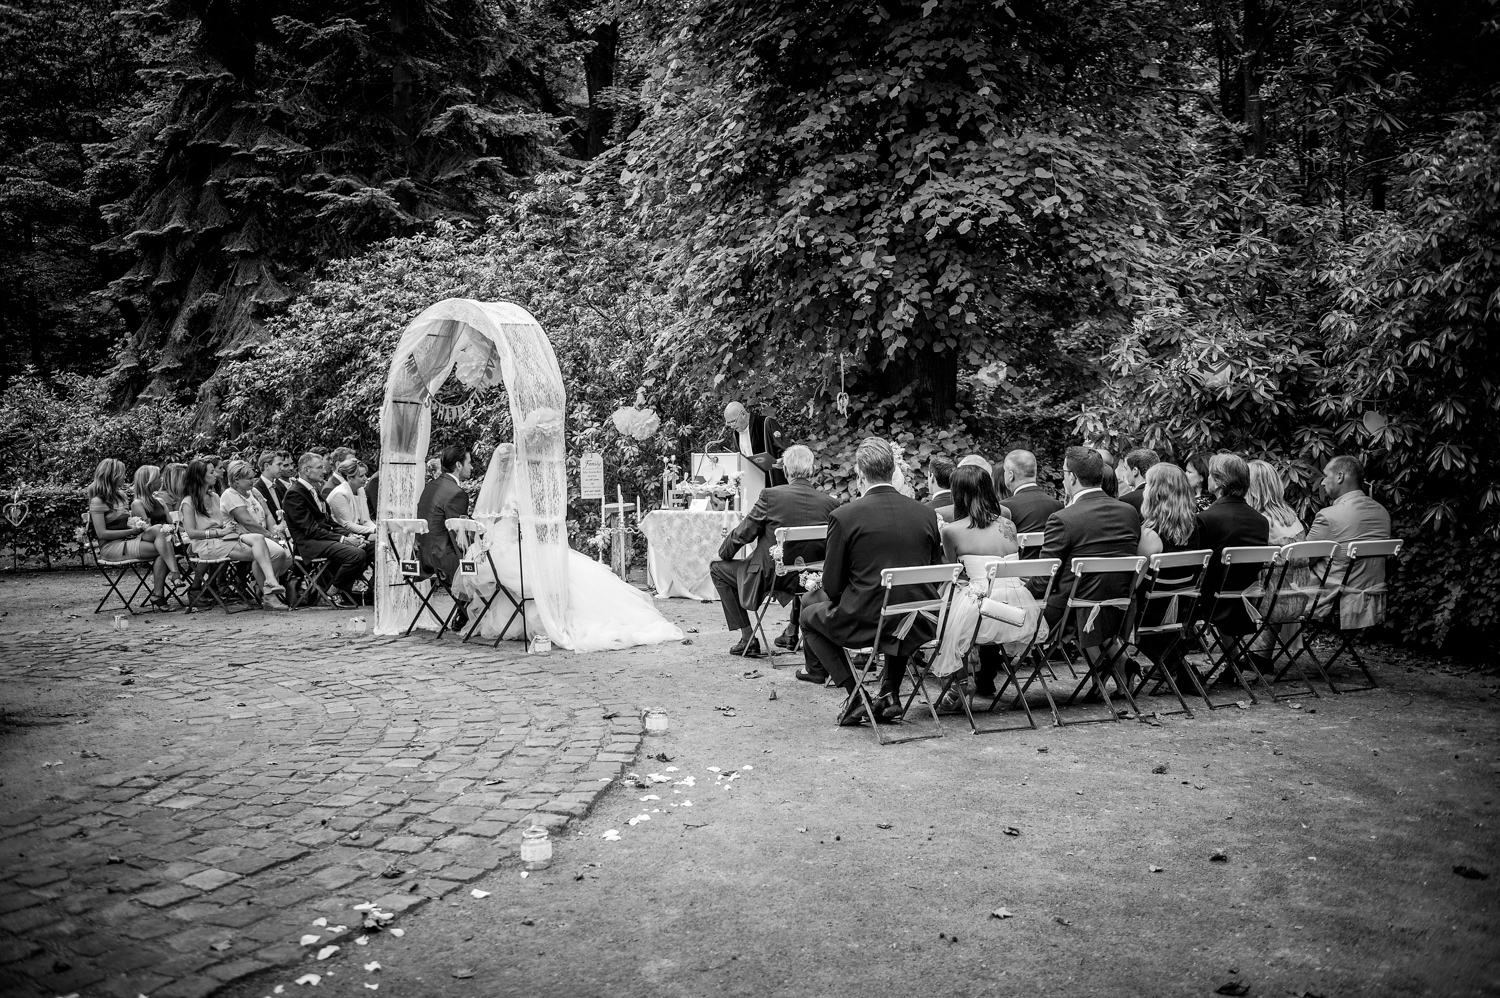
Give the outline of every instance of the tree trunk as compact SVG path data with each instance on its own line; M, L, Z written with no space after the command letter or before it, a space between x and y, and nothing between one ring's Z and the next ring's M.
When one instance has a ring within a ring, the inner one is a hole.
M595 26L587 37L595 43L584 59L585 78L589 107L582 152L584 159L592 159L604 151L614 122L614 110L602 101L601 96L604 90L614 85L619 42L619 21L605 21Z
M1244 0L1242 30L1243 45L1240 62L1240 75L1242 87L1245 131L1244 150L1247 159L1263 158L1269 146L1261 89L1263 84L1265 54L1270 42L1270 24L1263 0Z
M930 346L920 350L913 349L904 356L886 359L878 344L865 358L873 369L874 388L881 398L891 398L909 387L912 391L910 407L916 419L930 423L944 423L957 404L958 355L955 351L945 349L940 353ZM884 367L877 366L884 360Z
M394 120L401 129L410 136L412 132L413 95L411 70L408 62L408 43L407 34L411 24L411 7L416 3L419 15L421 0L388 0L388 5L392 51L392 104Z

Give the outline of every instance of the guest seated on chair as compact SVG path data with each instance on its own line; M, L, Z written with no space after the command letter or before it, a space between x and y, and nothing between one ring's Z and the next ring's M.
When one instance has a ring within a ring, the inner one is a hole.
M261 453L258 460L260 475L254 483L254 488L262 500L262 506L271 517L274 524L276 514L282 511L282 504L287 482L296 467L291 454L284 450L266 450Z
M185 493L184 488L187 464L174 462L166 464L162 469L160 482L156 497L169 513L178 511Z
M1199 525L1193 500L1194 492L1185 473L1174 465L1157 462L1144 475L1143 527L1137 553L1146 557L1201 549ZM1162 663L1162 657L1168 647L1176 643L1170 635L1147 635L1141 639L1140 650L1146 656L1171 671L1180 688L1189 681L1179 651L1170 662ZM1171 600L1158 599L1137 604L1141 616L1139 626L1156 627L1164 625ZM1194 569L1164 571L1157 582L1156 589L1183 589L1198 576ZM1140 590L1143 594L1149 583L1143 577Z
M792 591L798 587L798 573L776 577L771 551L777 528L828 524L830 513L839 505L836 499L814 488L810 481L815 465L811 449L798 444L784 450L781 460L789 483L764 489L749 514L726 536L719 550L719 559L710 564L711 577L720 598L728 628L740 630L740 641L729 649L731 655L756 656L761 651L750 620L768 593L775 591L782 602L792 599L792 614L786 631L775 640L778 647L789 649L796 647L801 599ZM783 554L783 564L792 565L799 556L808 563L823 559L822 542L793 542ZM757 547L748 559L736 560L733 556L741 547L754 542Z
M185 482L186 493L180 507L184 532L197 558L209 560L228 559L239 562L250 562L266 605L274 609L286 609L284 588L278 581L277 565L272 559L265 535L242 534L238 525L229 518L218 495L208 489L208 464L195 458L188 466Z
M182 581L183 564L178 558L178 545L175 528L172 524L169 511L158 498L161 477L159 469L153 465L142 465L135 473L132 480L132 490L134 498L131 504L131 515L148 524L141 536L141 540L151 542L160 553L160 536L165 534L172 554L167 560L168 570L166 581L169 586L175 586Z
M923 504L900 494L890 483L896 471L893 448L882 439L867 438L860 443L855 454L856 486L861 497L831 512L822 588L805 598L801 617L807 670L797 677L818 683L830 676L847 693L854 693L855 682L842 649L865 647L873 641L885 592L880 582L883 569L941 564L942 542L937 516ZM874 721L883 722L900 716L899 690L910 653L934 636L932 623L920 618L903 639L892 638L874 653L886 652L886 667ZM892 592L891 603L934 598L937 587L922 585ZM857 725L865 716L862 698L852 696L838 722Z
M226 488L220 497L220 506L243 537L258 535L265 539L265 544L274 572L273 578L278 581L291 569L292 557L282 541L278 526L264 506L254 484L257 479L256 472L247 461L234 460L229 463L225 475ZM284 609L282 597L274 593L265 597L266 603L274 609Z
M326 459L326 465L331 473L321 488L321 496L326 504L332 491L346 482L346 477L340 470L349 465L352 458L357 462L357 457L354 450L344 445L333 450Z
M376 527L371 518L364 489L368 478L366 467L354 457L349 457L338 472L344 481L328 494L327 501L333 519L341 526L351 532L367 536L376 533Z
M1101 487L1106 467L1098 452L1086 447L1069 447L1064 458L1063 485L1069 504L1049 517L1040 559L1060 558L1061 563L1045 614L1049 630L1062 622L1075 578L1071 568L1074 558L1135 557L1141 534L1140 516L1134 508L1105 494ZM1117 575L1092 575L1081 582L1077 598L1096 601L1130 596L1133 580ZM1097 615L1093 629L1084 630L1084 622L1091 613L1079 610L1079 646L1093 648L1116 629L1122 611L1107 609ZM1039 594L1045 585L1045 579L1032 583L1032 590Z
M371 559L371 550L364 536L346 531L331 519L320 497L320 490L326 474L324 457L309 451L298 460L298 477L288 485L283 500L285 521L298 553L305 558L327 558L330 570L333 606L342 609L351 609L359 605L352 591L353 584L365 574Z
M1043 532L1051 515L1063 508L1063 504L1050 496L1037 483L1037 459L1031 451L1017 449L1007 453L1002 472L1006 496L1002 502L1019 533Z
M1364 469L1359 459L1351 456L1338 456L1329 461L1323 471L1322 488L1331 505L1320 510L1306 536L1307 541L1334 541L1342 546L1334 553L1328 575L1330 585L1341 582L1350 591L1362 591L1385 581L1386 560L1378 558L1351 563L1343 546L1352 541L1391 540L1391 518L1385 507L1364 492ZM1385 598L1381 593L1363 597L1339 598L1341 628L1351 629L1371 626L1384 618ZM1313 569L1320 574L1323 566L1319 563Z
M440 455L442 473L425 484L417 506L417 518L428 521L427 533L418 536L418 555L424 567L440 576L445 586L450 587L457 575L460 559L460 547L446 525L446 520L452 518L468 518L470 513L470 497L461 484L472 475L472 460L469 448L466 444L454 444L445 448ZM452 628L460 631L468 622L467 604L469 596L453 593L458 605Z
M88 509L94 534L99 543L99 556L106 560L125 561L129 560L152 561L152 605L166 610L168 602L165 592L165 581L169 573L175 571L176 563L169 532L152 530L149 524L133 517L125 491L125 464L117 459L106 458L97 465L94 479L88 490Z
M1260 575L1261 565L1247 565L1226 570L1221 561L1222 551L1228 547L1269 545L1269 524L1264 516L1248 505L1245 497L1250 485L1249 467L1242 457L1231 453L1218 453L1208 460L1208 485L1217 498L1209 508L1198 514L1201 544L1214 552L1205 577L1199 617L1206 616L1218 590L1238 591L1252 585ZM1222 603L1214 613L1212 623L1225 634L1239 635L1252 633L1257 627L1240 600L1233 600Z
M1159 463L1160 459L1154 450L1144 448L1139 448L1130 451L1115 469L1121 492L1118 498L1131 505L1140 513L1143 504L1146 475L1150 468Z
M929 460L927 480L928 498L924 503L946 521L951 516L953 503L951 488L951 479L955 466L953 461L944 455L935 455Z

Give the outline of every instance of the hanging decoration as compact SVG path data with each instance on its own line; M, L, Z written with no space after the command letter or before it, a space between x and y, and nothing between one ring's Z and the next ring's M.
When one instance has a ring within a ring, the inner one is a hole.
M472 395L467 397L458 403L450 404L429 401L432 417L437 421L446 423L467 422L472 418L475 403L475 399Z
M618 432L639 441L643 441L655 435L660 427L660 419L654 410L646 407L645 389L638 389L633 406L625 406L618 409L612 414L612 421Z
M846 390L845 379L845 356L841 351L840 356L840 391L835 398L835 407L842 417L847 417L850 406L850 400Z

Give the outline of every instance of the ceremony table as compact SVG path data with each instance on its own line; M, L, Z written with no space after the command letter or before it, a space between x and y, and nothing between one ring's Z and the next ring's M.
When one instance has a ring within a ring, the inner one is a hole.
M732 511L654 510L640 520L640 530L648 541L647 564L648 584L655 589L658 598L684 597L715 602L718 598L710 577L709 564L716 558L726 530L733 529L741 520L742 514Z

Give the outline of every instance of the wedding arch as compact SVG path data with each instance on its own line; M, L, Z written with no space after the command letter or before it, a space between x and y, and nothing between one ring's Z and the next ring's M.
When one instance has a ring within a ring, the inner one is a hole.
M381 416L381 456L377 519L414 518L421 493L431 429L433 397L451 375L475 393L502 383L508 393L514 426L516 498L527 587L546 632L558 647L572 647L568 631L567 497L564 442L565 390L553 349L539 322L524 308L508 301L484 302L457 298L444 300L426 309L406 327L392 359ZM389 553L390 539L382 535L376 562L376 634L400 634L415 612L416 602L408 587L399 585L399 564Z

